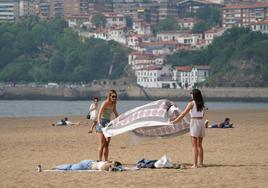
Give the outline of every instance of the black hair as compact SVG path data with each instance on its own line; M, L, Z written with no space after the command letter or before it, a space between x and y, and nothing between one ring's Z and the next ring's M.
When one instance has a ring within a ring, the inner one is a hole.
M229 118L225 118L225 121L223 122L226 122L230 120Z
M199 112L203 110L205 106L204 107L204 102L201 91L198 89L193 89L191 93L193 96L193 100L194 100L196 104L197 110Z
M95 102L95 100L99 101L99 98L98 97L94 97L93 99Z

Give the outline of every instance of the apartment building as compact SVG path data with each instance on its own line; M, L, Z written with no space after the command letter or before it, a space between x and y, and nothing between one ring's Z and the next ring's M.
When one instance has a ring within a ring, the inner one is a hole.
M30 16L35 15L35 4L34 0L19 0L19 15L20 17L25 16Z
M80 14L80 0L64 0L63 2L62 0L63 12L64 17L67 17L71 15L76 15Z
M246 4L226 5L222 10L222 26L225 28L230 28L235 26L240 27L250 26L253 23L268 19L268 2L264 3Z
M50 0L50 17L59 16L63 16L63 4L62 4L64 0Z
M227 4L251 4L262 1L262 0L224 0L224 2L222 3ZM266 0L263 0L264 1Z
M126 17L122 14L110 12L111 13L104 13L104 15L106 18L106 27L121 26L126 27Z
M4 0L0 1L0 22L11 22L16 20L16 19L19 15L19 0Z
M82 0L84 1L88 1L88 13L95 12L112 12L113 10L113 0ZM83 3L85 8L85 4L87 3Z
M215 3L211 1L203 0L184 0L177 3L178 9L178 13L180 17L184 17L189 14L194 13L195 13L200 9L208 7L220 8L224 5L217 3Z
M177 11L176 0L161 0L157 1L158 3L158 17L159 21L163 20L168 17L177 17L178 15Z
M45 18L59 16L63 16L63 3L62 5L63 0L36 0L35 3L35 7L36 15L42 18Z

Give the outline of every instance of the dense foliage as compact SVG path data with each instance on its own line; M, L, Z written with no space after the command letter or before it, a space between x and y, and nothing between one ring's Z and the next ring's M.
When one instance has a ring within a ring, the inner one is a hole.
M180 51L168 57L168 62L175 66L182 65L211 65L209 80L204 84L211 86L268 86L268 35L257 32L253 32L246 28L233 28L228 30L220 37L216 38L212 44L207 48L196 51Z
M153 29L155 33L157 33L163 31L177 30L181 29L180 28L178 24L173 24L177 22L175 18L173 17L168 17L164 19L160 21L158 21L160 22L156 24Z
M205 8L199 9L197 12L192 15L192 16L197 18L198 21L194 26L192 30L193 32L197 33L201 33L209 29L214 26L218 26L220 25L221 15L220 9L211 7L207 7Z
M40 21L34 17L19 21L18 23L0 23L0 81L33 82L47 82L51 81L58 82L89 82L93 80L112 78L116 78L122 76L123 70L127 62L127 50L114 42L108 42L91 38L82 40L78 35L71 30L67 28L66 22L60 18L56 18L44 21ZM113 69L111 74L108 73L112 65Z

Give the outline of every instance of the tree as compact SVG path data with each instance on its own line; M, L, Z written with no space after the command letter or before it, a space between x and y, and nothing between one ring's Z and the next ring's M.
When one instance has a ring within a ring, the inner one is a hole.
M91 20L92 24L95 25L96 28L103 27L105 27L106 23L106 17L102 14L98 14L94 16L93 16Z
M194 33L203 33L211 27L207 24L207 23L203 21L199 21L199 22L195 24L192 30Z
M173 17L169 17L165 18L166 19L160 21L155 27L156 32L165 31L173 30L177 30L181 28L175 23L177 23L176 19Z

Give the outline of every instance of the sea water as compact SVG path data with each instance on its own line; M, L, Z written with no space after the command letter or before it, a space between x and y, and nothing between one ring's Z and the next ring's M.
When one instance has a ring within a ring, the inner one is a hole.
M28 117L51 116L86 116L91 101L62 101L30 100L0 100L0 117ZM206 106L209 110L218 109L268 109L268 103L262 102L206 102ZM138 106L146 104L152 101L126 100L119 100L117 106L118 112L121 113ZM176 101L176 104L182 109L187 105L187 101Z

